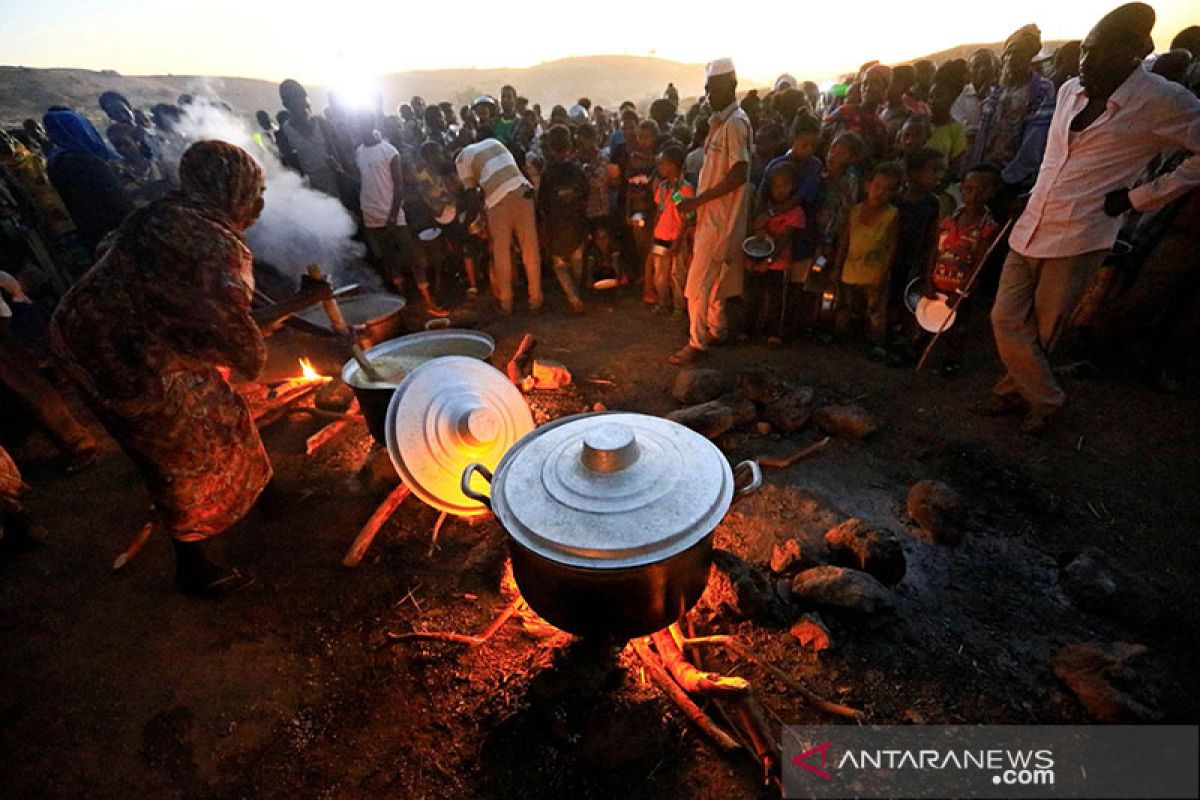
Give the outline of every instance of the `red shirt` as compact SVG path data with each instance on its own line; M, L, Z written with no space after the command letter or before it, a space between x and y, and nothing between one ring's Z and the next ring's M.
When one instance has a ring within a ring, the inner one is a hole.
M678 237L683 227L683 220L677 208L678 199L695 197L695 191L691 184L681 178L677 183L659 179L656 183L654 191L654 200L657 210L657 216L652 238L671 243ZM680 198L676 199L676 192Z
M766 233L774 238L777 244L776 250L768 260L756 263L750 262L747 267L753 271L782 271L791 269L793 258L793 250L797 233L805 228L806 224L805 214L799 205L772 215L766 221ZM788 232L792 233L792 241L780 247L780 241Z
M963 212L960 208L956 213L942 220L939 225L938 251L931 277L932 284L938 291L952 294L960 287L985 253L1000 227L987 209L975 223L967 225L963 221Z

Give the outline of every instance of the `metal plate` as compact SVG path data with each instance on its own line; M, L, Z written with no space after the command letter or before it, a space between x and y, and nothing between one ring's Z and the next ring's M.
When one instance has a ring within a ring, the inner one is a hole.
M385 368L391 363L399 370L380 369L386 382L382 385L377 385L365 380L357 363L352 359L345 364L342 370L342 379L346 384L363 388L385 388L398 385L410 371L426 361L443 356L460 355L482 360L489 358L495 350L495 340L484 332L467 329L445 329L414 333L379 343L364 352L369 361L378 362Z
M466 467L475 461L493 470L513 444L534 429L532 415L520 391L501 372L482 361L463 356L446 356L427 361L410 372L395 390L390 403L385 427L388 453L400 477L416 496L436 509L466 518L488 512L486 507L461 493L461 477Z
M490 495L495 512L517 543L554 562L586 568L613 569L641 566L671 557L708 535L722 519L733 498L733 473L723 454L710 441L689 429L662 418L630 413L611 412L572 416L542 426L512 448L496 472Z
M938 293L936 298L922 297L917 304L915 315L918 323L925 331L933 333L950 329L953 325L956 318L956 310L949 308L946 294Z

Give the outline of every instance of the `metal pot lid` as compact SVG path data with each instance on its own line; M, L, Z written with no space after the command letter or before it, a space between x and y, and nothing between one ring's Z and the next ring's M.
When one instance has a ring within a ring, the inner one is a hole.
M466 466L475 461L493 470L513 444L534 429L532 414L519 390L501 372L482 361L464 356L448 356L429 360L410 371L396 389L389 404L385 428L388 453L402 480L418 498L436 509L467 518L488 512L484 505L463 495L460 480Z
M366 350L364 355L375 367L383 379L383 383L374 383L366 379L356 361L352 359L345 364L342 371L343 382L354 387L369 389L376 388L387 389L399 385L408 373L423 363L437 357L457 355L483 360L491 356L495 348L495 340L484 332L468 329L441 329L410 334L382 342Z
M517 543L550 560L573 566L597 569L629 568L659 562L685 550L708 535L723 518L735 494L733 472L721 451L707 439L685 427L662 418L630 413L612 412L571 416L543 426L514 445L501 465L491 488L493 509Z

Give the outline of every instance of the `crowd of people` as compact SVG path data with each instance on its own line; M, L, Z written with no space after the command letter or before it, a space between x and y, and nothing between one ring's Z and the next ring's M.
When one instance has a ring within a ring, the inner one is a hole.
M263 207L261 159L274 157L355 216L372 265L386 284L437 317L490 291L496 314L513 314L519 290L534 314L546 307L542 276L548 269L574 314L621 291L634 292L687 342L668 359L679 366L701 361L712 346L758 341L775 348L801 339L862 341L866 356L899 366L912 364L929 337L911 313L920 298L941 299L956 311L939 367L946 378L960 371L970 331L992 293L991 325L1005 377L975 409L982 414L1024 413L1023 432L1042 432L1066 400L1047 358L1068 327L1077 327L1081 351L1095 360L1146 334L1153 340L1148 371L1159 382L1194 339L1200 304L1200 105L1200 27L1179 32L1168 51L1152 57L1152 8L1131 2L1104 16L1086 36L1045 56L1036 24L1015 30L998 53L981 48L965 59L886 66L873 61L829 89L782 74L768 90L741 93L731 59L708 63L704 97L685 103L673 85L642 111L631 101L609 110L587 99L544 112L510 85L461 107L416 97L387 114L381 100L353 107L334 91L318 115L304 86L291 79L279 84L280 112L254 114L252 152L214 142L195 143L179 161L179 125L194 97L142 111L111 90L98 99L109 126L102 137L84 113L61 106L0 135L0 210L6 223L0 280L0 379L36 413L65 450L83 464L95 446L39 371L51 350L115 437L144 467L180 553L180 587L201 592L227 579L189 546L241 516L271 476L258 440L215 364L253 374L261 365L264 345L249 315L254 264L241 236ZM182 420L196 418L227 432L197 449ZM40 324L29 296L60 297L52 325Z

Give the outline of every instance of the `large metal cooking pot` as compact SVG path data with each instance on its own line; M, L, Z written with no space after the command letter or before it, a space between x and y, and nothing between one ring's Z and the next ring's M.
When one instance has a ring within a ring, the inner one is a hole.
M402 312L407 302L402 296L384 293L367 293L340 298L338 305L345 321L361 347L368 348L399 336L404 333ZM325 311L320 305L295 315L298 320L325 331L332 331L331 324Z
M689 429L661 418L629 413L610 412L569 417L544 425L523 438L504 455L493 474L480 464L472 464L462 473L462 493L489 506L508 532L515 579L522 594L533 610L557 627L576 635L623 639L645 635L673 624L699 599L707 584L711 565L712 533L734 500L759 488L762 479L758 464L749 460L732 469L716 445ZM746 475L744 486L736 487L735 473ZM490 481L490 498L477 490Z
M396 388L413 369L425 362L438 357L456 355L485 360L494 352L495 342L487 333L467 329L446 329L411 334L383 342L368 349L364 354L380 374L382 382L371 382L362 372L361 368L353 358L344 364L341 375L343 382L350 386L354 392L369 430L378 443L386 444L385 424L389 403Z

